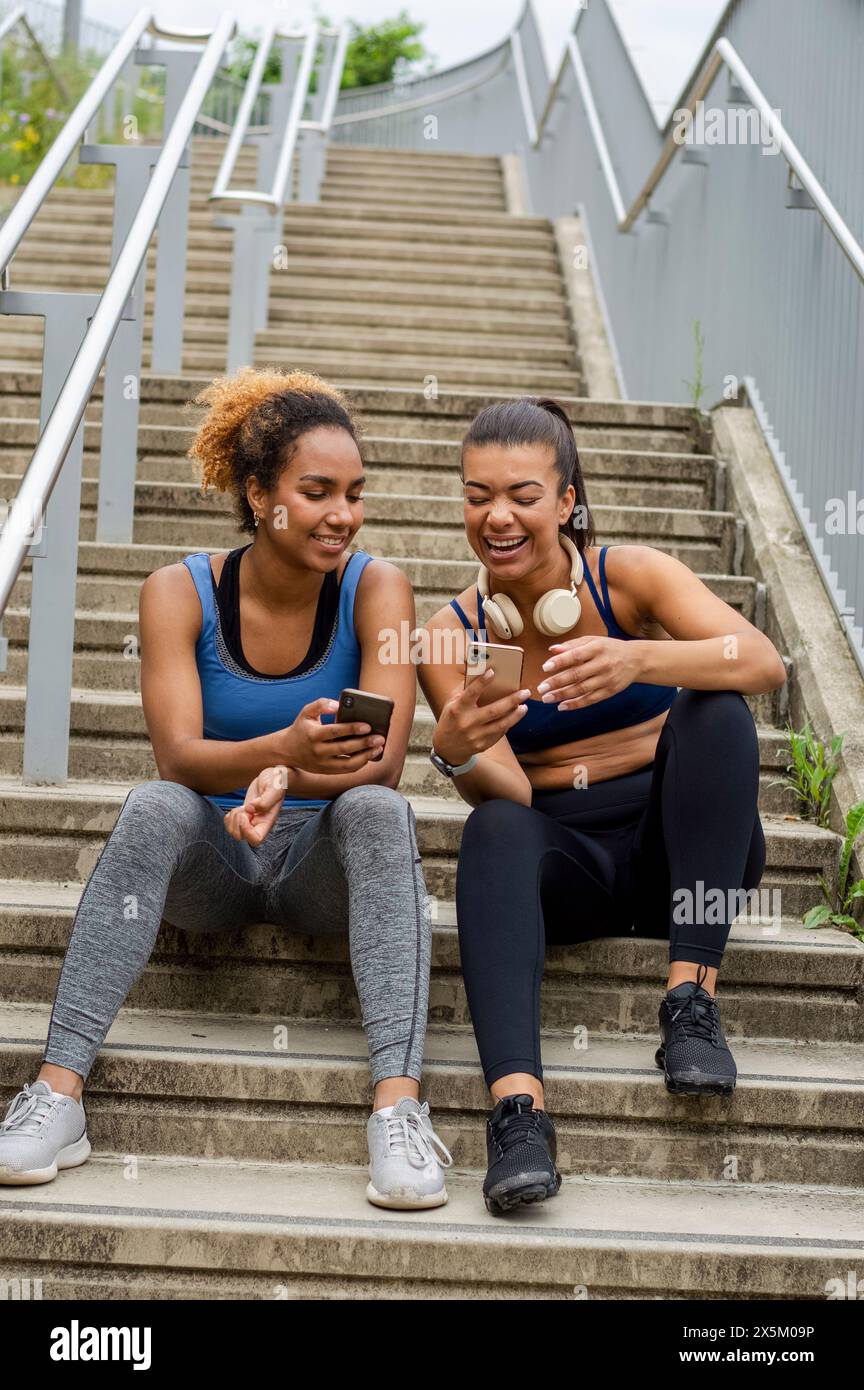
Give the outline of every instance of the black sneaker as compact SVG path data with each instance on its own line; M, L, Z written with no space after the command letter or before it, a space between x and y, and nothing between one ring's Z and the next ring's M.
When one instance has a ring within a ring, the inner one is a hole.
M500 1214L520 1204L539 1202L558 1193L562 1178L555 1166L557 1143L554 1125L545 1110L533 1108L533 1098L526 1093L503 1098L497 1103L486 1125L488 1169L483 1189L486 1208L494 1214Z
M659 1008L661 1044L655 1055L656 1065L663 1069L666 1087L669 1092L686 1095L730 1095L735 1089L737 1069L722 1029L717 1001L695 981L686 981L667 992Z

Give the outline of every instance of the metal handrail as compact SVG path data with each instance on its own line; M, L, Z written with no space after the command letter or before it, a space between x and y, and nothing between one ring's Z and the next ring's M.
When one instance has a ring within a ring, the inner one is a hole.
M296 76L288 120L286 124L270 191L229 187L229 180L248 129L250 117L259 93L267 60L275 37L302 39L302 32L280 34L274 23L264 29L246 85L236 119L208 200L213 202L226 201L265 205L277 209L283 206L298 133L301 128L327 129L323 122L303 122L302 115L308 92L319 36L330 37L339 34L339 30L321 30L313 22L306 34L300 65ZM344 63L345 43L340 50Z
M197 121L198 126L204 126L222 135L230 134L234 126L213 116L199 114ZM247 129L247 135L264 135L272 133L272 125L266 124L264 125L250 125Z
M320 121L301 121L300 126L304 129L317 129L327 133L333 122L336 103L339 95L346 54L350 36L347 26L342 26L338 31L336 50L330 72L327 91ZM322 31L323 36L331 31Z
M620 231L627 216L626 210L587 74L575 37L572 33L568 38L565 54L541 117L537 143L541 143L547 119L555 98L569 56L586 112L589 126Z
M446 73L456 73L464 68L471 67L493 56L500 51L506 59L510 41L510 35L473 57L437 72L420 74L411 78L412 83L428 81L440 77ZM346 90L345 95L349 97L353 95L372 95L394 90L397 85L392 81ZM514 27L518 29L528 7L528 0L526 0L523 10ZM376 111L394 111L400 104L395 103L384 108L376 108ZM478 81L474 80L464 89L470 89L486 80L489 74ZM347 123L349 117L335 118L341 123ZM455 93L463 90L462 86L452 89ZM433 98L427 94L425 101L429 101ZM451 88L444 94L449 96ZM501 69L495 69L496 74Z
M429 107L430 103L438 103L462 95L483 85L495 77L506 67L510 55L509 38L501 48L501 56L498 65L478 78L474 78L437 93L390 104L367 111L340 115L334 115L332 122L334 126L353 124L368 120L379 119L403 112Z
M721 68L725 65L760 116L787 163L860 279L864 283L864 250L839 212L730 41L723 37L717 39L706 64L691 87L689 101L675 110L695 113L698 103L703 100ZM645 209L677 153L688 146L677 142L671 129L655 164L629 208L625 208L575 34L571 33L558 75L542 115L536 145L542 141L544 127L553 103L552 97L568 59L572 63L588 119L589 126L616 216L618 232L627 233Z
M97 307L25 473L0 538L0 617L5 609L30 544L31 519L42 515L55 485L144 260L164 204L194 126L196 115L236 26L233 14L224 14L212 33L169 132L140 206L100 298ZM115 70L114 54L94 81L99 90L99 99L84 97L73 115L80 136L107 89L104 78L107 69ZM117 45L125 60L131 46L149 22L149 11L141 10ZM5 240L14 250L36 211L28 209ZM55 150L63 135L62 131L28 187L32 186L47 161L50 168L62 168L68 154L59 162ZM44 175L37 183L46 192ZM68 136L61 147L67 149ZM0 233L7 233L8 222Z
M532 145L536 145L538 134L538 130L530 95L522 41L518 28L514 27L509 37L510 47L512 53L517 86L529 140Z
M216 31L212 30L195 28L179 28L169 29L159 23L154 16L148 24L148 32L159 38L182 43L206 43Z

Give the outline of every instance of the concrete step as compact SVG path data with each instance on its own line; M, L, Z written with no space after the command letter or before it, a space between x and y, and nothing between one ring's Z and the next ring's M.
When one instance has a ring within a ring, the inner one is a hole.
M551 276L546 278L547 289L539 289L530 276L521 277L518 287L494 275L486 288L477 286L472 274L456 275L452 283L440 284L424 274L407 279L398 265L377 264L365 278L352 278L349 269L343 275L327 275L325 267L307 257L307 273L302 273L293 257L289 275L271 275L271 308L273 312L281 305L294 306L307 316L314 315L316 305L331 301L337 306L354 304L360 309L371 303L421 310L451 309L477 317L486 310L506 310L510 313L544 313L563 321L566 316L566 301ZM14 282L16 288L83 290L100 293L108 275L108 260L89 266L47 264L35 258L15 261ZM187 276L187 296L198 293L227 304L231 288L225 264L215 274L195 268L194 263ZM146 277L148 303L152 301L155 273L150 267Z
M446 261L455 268L489 265L504 270L512 261L514 270L535 270L551 277L557 274L558 262L554 242L522 244L510 246L461 237L456 234L427 241L382 241L363 222L350 238L325 231L314 236L302 227L286 226L280 243L291 256L313 258L345 257L352 253L369 261L383 260L405 262L421 266L426 262ZM90 225L86 218L69 217L62 209L57 214L47 208L33 219L21 255L32 261L38 248L48 240L56 246L75 243L80 238L83 227L87 228L87 247L82 263L99 263L99 252L110 258L111 221L105 218ZM208 251L214 257L214 268L230 267L233 243L232 231L216 227L205 217L190 220L188 243L190 257ZM154 258L159 239L155 234L148 255Z
M335 165L353 168L386 169L401 168L422 173L439 169L455 173L463 172L470 174L487 172L500 173L501 165L499 157L469 154L454 154L432 150L413 151L402 148L379 145L356 144L349 141L336 140L329 145L327 154L328 168Z
M266 924L248 925L228 933L184 933L163 922L151 959L127 1000L128 1009L261 1016L271 1020L360 1025L359 1007L350 967L347 936L314 937ZM861 1016L864 945L847 933L832 929L806 930L799 914L772 917L771 897L766 896L767 911L760 916L746 909L732 926L723 964L722 1015L729 1039L798 1041L804 1043L864 1044ZM656 1037L661 989L668 972L668 942L630 935L548 947L541 996L541 1021L545 1031L567 1036L570 1045L584 1034ZM23 877L0 881L0 954L4 975L4 994L9 1004L51 1004L83 884ZM433 931L429 1005L429 1026L472 1032L460 967L453 898L435 897L430 903Z
M354 188L371 188L378 195L390 190L399 193L404 190L419 194L428 188L438 192L459 194L469 202L474 190L503 200L505 186L500 167L496 170L443 170L427 165L423 167L382 163L360 167L358 161L327 158L324 183L328 189L351 186L346 198L354 197Z
M729 1171L729 1153L735 1153L735 1181L864 1187L864 1109L860 1104L864 1075L864 1048L852 1045L735 1042L738 1083L733 1096L695 1105L668 1094L653 1059L659 1036L592 1035L576 1050L571 1036L550 1033L543 1040L544 1079L558 1138L557 1166L564 1175L713 1182ZM359 1025L308 1024L213 1014L166 1014L122 1008L89 1075L85 1103L89 1139L96 1153L155 1153L166 1157L251 1162L330 1163L338 1134L338 1160L359 1166L367 1160L368 1060L364 1034ZM423 1084L437 1131L459 1169L485 1170L485 1131L480 1119L489 1103L471 1030L427 1029ZM0 1005L0 1093L4 1105L39 1068L50 1018L48 1005Z
M430 389L489 388L496 384L515 394L532 394L545 390L554 393L578 394L583 385L578 371L557 367L536 368L529 364L444 356L389 357L332 349L304 349L302 356L304 367L338 384L358 381L359 377L382 386L395 385L411 388L418 382L427 383ZM274 366L291 371L298 361L296 352L265 346L256 347L255 364L264 367ZM207 352L203 347L187 354L185 360L191 369L200 369L206 365L213 371L224 370L221 354L217 351Z
M658 544L698 573L730 573L735 520L730 513L656 511L640 507L597 508L598 532L614 543ZM88 537L95 528L95 519L85 511L81 518L81 541L79 547L79 567L88 573L125 572L145 576L160 565L173 563L190 553L190 546L218 550L237 543L237 533L227 516L208 520L206 515L167 521L142 517L136 520L133 546L103 545ZM461 528L431 525L426 530L394 520L365 524L349 549L361 548L376 556L478 564ZM156 534L166 538L157 545Z
M829 1283L859 1265L864 1251L864 1196L843 1189L720 1182L708 1184L567 1178L558 1197L519 1221L504 1221L484 1211L478 1172L447 1174L448 1204L430 1211L406 1213L373 1208L365 1198L367 1170L336 1164L260 1164L140 1157L131 1178L126 1157L119 1154L99 1156L61 1175L49 1193L40 1187L4 1189L0 1201L0 1247L17 1278L45 1273L55 1297L117 1297L119 1266L125 1295L188 1298L545 1298L693 1297L776 1298L824 1298Z
M159 775L139 705L119 712L113 702L106 707L98 703L99 692L94 690L86 707L73 711L69 753L69 776L82 781L115 780L134 782L156 779ZM425 703L417 709L412 726L408 752L399 788L405 795L437 796L462 806L456 785L443 779L428 759L435 723ZM789 755L783 731L765 725L758 729L760 749L760 812L798 814L800 804L791 789L773 785L781 777ZM22 774L24 714L24 688L0 686L0 776L13 777ZM109 660L118 650L137 651L137 622L121 615L111 623L83 614L76 625L76 644L102 650ZM20 637L9 622L5 629L11 643L24 645L27 631ZM119 715L125 715L120 730L113 725ZM116 641L111 647L106 639L112 630ZM128 696L137 695L137 689L128 689Z
M140 580L110 575L85 576L78 577L75 640L76 649L99 649L115 651L137 633L137 611ZM428 575L426 564L395 557L391 562L415 576L415 604L418 625L426 622L475 578L469 561L464 566L445 561L445 578L452 573L454 588L445 590L438 586L434 572ZM756 581L744 576L706 575L701 577L708 588L752 621L757 616L754 611ZM6 634L12 647L20 646L26 641L31 585L30 573L24 573L16 583L6 615ZM769 697L755 696L747 699L761 701ZM466 582L460 584L458 576L464 573Z
M401 516L407 521L422 515L431 508L436 516L451 525L461 525L464 512L463 487L458 472L458 448L450 445L440 450L449 459L434 472L411 467L369 466L369 458L376 451L364 440L366 487L364 494L364 523ZM177 452L139 455L134 507L138 516L172 513L223 518L233 512L230 496L211 489L204 491L194 477L195 467L184 455L192 436L191 428L186 439L178 440ZM643 481L636 470L630 477L625 464L618 469L619 476L609 480L594 466L597 456L590 451L590 459L583 461L583 474L591 484L592 507L614 508L627 507L699 511L709 508L714 476L707 470L702 482ZM19 448L11 458L0 448L0 494L8 500L16 495L30 455L30 451ZM100 468L99 456L92 451L85 454L81 499L82 508L93 511L97 504ZM98 443L101 425L85 425L85 442ZM147 426L140 428L142 450L147 447ZM25 433L15 421L11 433ZM35 422L26 433L36 430Z
M418 441L436 438L459 439L469 423L484 406L509 397L506 392L463 390L441 391L435 397L421 389L348 383L341 389L372 433L408 436ZM672 403L609 401L566 395L559 398L571 417L575 430L601 440L594 447L634 447L637 439L645 449L690 452L694 427L693 412L688 406ZM180 407L212 379L201 372L167 375L144 372L141 379L141 401L148 406ZM40 371L29 366L0 370L0 399L38 397ZM104 378L100 375L94 386L93 399L101 402ZM618 443L610 446L605 437L613 432ZM436 432L442 425L450 431L443 436ZM384 430L385 422L393 428Z
M361 204L370 208L381 206L418 213L427 207L443 210L463 211L477 215L485 212L505 214L507 210L505 198L500 191L489 191L484 188L459 190L441 183L434 187L421 181L413 185L392 180L388 184L330 176L326 176L322 184L320 197L322 205L341 205L346 201L357 199Z
M275 358L293 354L302 357L309 353L333 353L353 357L365 352L371 359L392 365L393 357L416 359L417 353L424 350L449 366L466 364L475 369L480 363L486 369L523 370L530 361L529 370L551 369L578 372L578 362L573 344L560 331L547 335L543 326L527 327L520 335L491 323L478 333L465 329L449 332L426 326L419 314L416 328L354 324L350 348L345 347L345 330L334 324L311 326L290 320L270 327L257 335L257 351ZM187 314L184 331L185 355L197 356L210 344L228 344L228 300L213 313L196 319ZM29 324L20 334L7 335L0 340L4 352L14 341L27 344L26 352L31 355L41 343L41 327ZM153 317L148 307L144 319L144 338L150 340Z
M308 323L311 314L316 324L325 327L336 325L364 330L369 329L388 331L421 328L426 332L443 331L463 334L469 331L480 339L495 336L509 337L522 333L533 340L566 342L571 346L571 333L563 312L563 305L550 306L546 313L514 308L478 311L467 326L463 309L445 307L412 307L384 302L348 304L283 298L271 304L270 321L272 326Z
M576 372L559 368L534 369L514 363L498 366L493 363L433 355L423 359L390 358L378 355L373 358L349 350L323 349L303 351L304 367L339 384L362 376L366 381L383 386L397 384L410 388L417 382L436 380L439 388L447 390L473 386L481 388L497 384L519 393L537 392L543 389L573 393L580 389L580 378ZM0 335L0 365L10 366L41 360L42 350L41 331ZM184 369L216 375L225 371L224 348L217 346L211 350L194 344L185 348L183 357ZM279 350L265 345L256 347L254 362L259 367L278 366L286 371L296 367L297 353L289 348ZM207 336L212 342L219 338L215 331Z
M527 329L517 337L493 331L475 335L468 324L461 331L445 332L427 327L421 320L412 328L379 327L355 325L351 340L351 354L368 353L371 360L391 354L402 359L416 359L419 352L424 351L439 359L481 360L495 367L530 361L533 367L577 370L574 344L559 336L550 338ZM343 351L345 342L345 330L335 325L313 326L291 322L276 325L256 335L256 350L282 354L293 352L299 359L308 352ZM199 324L189 324L184 340L191 345L207 341L210 326L203 321Z
M129 622L121 646L114 650L82 648L73 655L73 687L88 691L106 691L121 694L132 694L140 690L140 670L137 652L135 625ZM785 712L779 707L777 691L744 697L756 722L772 725L782 721ZM11 646L6 672L0 676L0 691L19 688L26 683L26 653L20 648Z
M592 484L592 504L596 489L610 482L660 486L668 492L661 503L671 505L679 496L692 496L707 504L714 502L718 464L711 455L685 453L687 440L672 434L656 438L653 432L601 430L579 424L574 429L584 478ZM411 487L388 486L388 492L428 493L424 479L431 476L413 470L440 470L440 475L432 480L432 493L461 499L463 495L460 473L462 422L437 430L425 439L398 432L389 437L383 430L407 428L411 420L400 421L397 416L361 417L363 428L363 454L366 465L394 465L412 469ZM195 468L185 456L203 411L191 405L144 401L139 404L138 477L143 480L195 485ZM15 400L7 396L0 400L0 471L7 476L20 473L38 442L38 397L21 395ZM102 396L88 403L84 417L84 477L97 477L101 442ZM416 436L425 428L419 419L414 426ZM145 462L160 471L147 471Z
M549 251L555 249L554 232L551 222L540 218L518 218L465 211L424 209L417 214L353 202L338 204L288 204L283 212L283 229L298 234L339 236L358 235L408 243L415 241L445 242L474 241L494 247L539 248ZM47 223L61 225L65 217L77 222L86 222L88 210L94 226L102 227L112 221L114 203L113 190L92 190L62 189L46 198L40 215ZM189 226L214 230L214 217L224 210L209 199L210 184L201 182L193 185L189 208ZM233 202L225 205L235 209L240 205Z
M139 692L130 690L73 688L70 707L70 726L73 739L96 746L97 736L116 750L124 746L134 750L140 743L149 746ZM11 743L13 735L20 734L24 726L25 686L0 686L0 731ZM760 747L760 763L763 769L776 769L779 774L786 761L786 740L784 730L757 722ZM427 755L434 724L433 716L418 685L415 712L410 733L409 750ZM124 628L134 615L118 615L117 622ZM96 616L84 614L81 621L86 624ZM438 793L447 788L443 778ZM107 777L77 780L113 780ZM122 776L124 782L139 779Z
M560 302L561 290L559 273L550 260L538 264L536 252L511 267L508 254L469 249L447 260L446 249L422 247L408 255L391 255L377 241L354 247L354 255L342 242L327 248L318 240L302 239L302 245L286 247L290 257L287 270L271 273L271 284L284 286L273 291L290 297L296 282L312 277L355 291L356 297L396 295L406 287L411 301L425 292L432 297L437 285L443 298L448 290L459 299L464 291L495 290L497 304L525 303L525 295L543 294ZM190 238L190 255L200 263L206 258L209 285L229 290L232 254L229 241L217 242L216 233ZM30 273L32 283L40 286L43 268L70 251L51 234L29 244L16 257L15 270ZM80 232L65 239L74 250L79 272L90 269L87 287L102 289L111 270L108 244L79 250ZM27 320L20 316L10 316L7 321L17 326ZM155 252L149 253L151 268L155 263ZM148 284L153 284L153 273L148 274ZM9 330L4 323L4 336Z
M832 883L838 861L838 836L793 817L762 815L768 859L757 905L763 915L757 924L748 911L740 923L751 965L757 960L756 991L736 990L736 972L724 961L724 990L729 990L730 1026L751 1037L796 1037L817 1040L861 1040L861 967L864 945L843 934L842 979L827 991L820 963L825 963L825 935L798 930L793 941L783 924L799 918L818 900L817 873ZM82 884L89 875L132 783L71 781L60 788L23 787L15 777L0 779L0 843L18 881L3 892L28 908L56 892L55 884ZM662 971L666 943L622 936L616 942L592 941L564 950L564 970L549 969L545 999L545 1026L572 1031L572 972L581 976L580 1022L590 1029L650 1032L656 1019L656 998L638 976ZM145 1008L215 1008L230 1012L260 1012L272 998L272 1011L305 1018L314 1006L303 970L294 963L274 978L253 965L254 948L245 940L238 942L242 970L222 985L213 980L213 941L206 945L210 983L186 970L168 984L165 972L157 972L131 1002ZM412 796L428 892L439 905L453 899L458 845L468 809L443 797ZM7 999L50 998L52 962L24 961L25 929L17 919L8 930L6 951L15 951L4 967ZM438 978L432 1000L432 1019L444 1023L467 1023L461 976ZM338 998L332 970L324 969L326 1006L325 1017L356 1017L356 999L348 986ZM45 923L37 924L34 945L46 944ZM267 931L264 961L274 952L274 933ZM782 947L789 940L798 965L791 967ZM296 960L308 960L308 941ZM801 945L807 945L806 962L800 956ZM228 949L238 949L234 935Z

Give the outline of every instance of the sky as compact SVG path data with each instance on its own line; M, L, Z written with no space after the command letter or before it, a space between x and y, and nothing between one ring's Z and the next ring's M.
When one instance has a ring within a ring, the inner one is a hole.
M725 6L725 0L609 0L651 102L658 124L662 124ZM348 18L371 23L394 17L404 7L416 21L426 21L422 38L428 50L438 59L436 66L447 66L471 57L502 40L522 10L522 0L416 0L321 0L319 8L332 21ZM227 8L242 13L242 27L250 33L277 11L286 14L286 27L312 16L316 7L312 0L211 0L171 0L167 4L154 0L155 13L169 25L208 26ZM554 76L577 9L576 0L534 0L550 71ZM85 0L85 17L121 27L140 9L140 0Z

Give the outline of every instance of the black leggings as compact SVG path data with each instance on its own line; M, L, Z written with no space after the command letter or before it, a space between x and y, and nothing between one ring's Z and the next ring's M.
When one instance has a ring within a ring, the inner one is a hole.
M534 792L531 807L500 797L474 807L465 823L457 869L456 900L462 968L468 1002L487 1085L509 1073L522 1072L542 1078L540 1050L540 990L546 943L573 943L616 935L669 939L669 960L719 966L732 922L741 909L738 891L757 888L765 866L765 840L758 812L759 770L758 738L751 713L740 692L681 690L671 708L657 742L654 761L633 773L563 791Z

